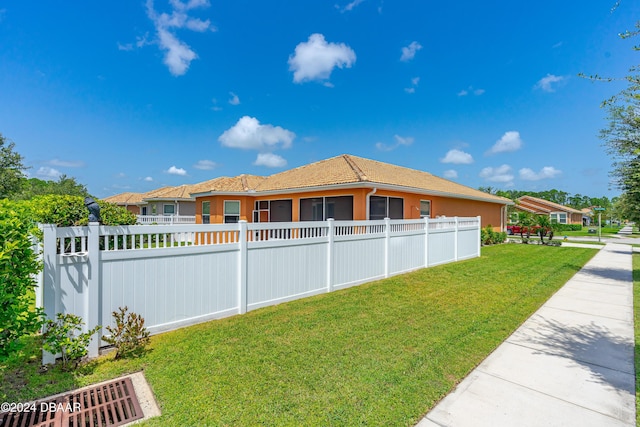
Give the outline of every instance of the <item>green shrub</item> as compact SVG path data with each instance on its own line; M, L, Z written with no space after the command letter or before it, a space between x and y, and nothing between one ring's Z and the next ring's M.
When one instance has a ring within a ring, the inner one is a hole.
M481 229L481 241L482 245L489 245L503 243L506 241L507 235L505 232L496 232L491 225L487 225L485 228Z
M564 224L554 223L554 228L557 232L570 231L581 231L583 227L581 224Z
M116 353L115 358L118 359L122 357L135 356L141 355L144 351L149 342L149 332L144 326L144 318L136 313L127 313L128 307L119 307L119 311L113 311L112 314L115 320L116 327L107 326L106 328L110 335L101 338L106 342L112 345L116 348Z
M7 355L15 350L18 340L23 336L37 332L41 325L42 313L41 309L32 309L35 284L34 276L40 271L41 266L33 249L31 238L35 226L24 206L4 200L0 200L0 354Z
M82 329L84 323L80 317L72 314L57 313L55 321L51 320L47 320L45 324L45 328L43 348L53 354L62 354L62 359L63 369L75 368L80 360L88 353L88 346L92 335L98 332L101 326L98 326L84 333L79 333Z
M60 227L84 225L88 225L88 211L84 204L84 198L79 196L57 195L45 195L43 196L38 196L25 203L29 207L36 222L47 224L55 224ZM97 200L101 210L100 214L102 224L107 225L131 225L135 224L137 219L135 215L124 208L108 202Z

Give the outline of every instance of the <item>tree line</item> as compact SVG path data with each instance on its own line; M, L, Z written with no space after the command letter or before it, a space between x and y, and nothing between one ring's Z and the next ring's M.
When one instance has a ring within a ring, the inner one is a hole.
M601 207L610 210L618 201L617 197L610 199L606 196L598 197L594 197L578 194L573 194L563 191L555 189L537 192L517 190L500 190L489 187L478 187L481 191L510 199L514 201L523 196L531 196L569 207L579 210L586 208Z
M91 197L85 185L78 183L75 178L64 175L60 176L57 181L34 178L28 178L25 172L29 169L23 163L24 159L15 149L15 143L7 139L0 132L0 199L23 200L30 200L36 196L51 195L67 195L85 197Z

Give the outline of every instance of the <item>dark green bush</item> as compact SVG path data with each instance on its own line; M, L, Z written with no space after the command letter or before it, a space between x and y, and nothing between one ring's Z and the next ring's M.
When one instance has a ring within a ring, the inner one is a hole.
M38 261L30 237L34 231L35 224L30 218L29 212L24 206L0 199L0 354L8 354L15 350L19 338L37 332L42 323L42 314L41 310L33 308L34 289L36 285L34 277L40 270L41 266Z
M486 227L481 229L481 241L482 245L489 245L503 243L506 241L507 236L506 232L496 232L491 225L487 225Z
M557 232L570 231L581 231L583 227L581 224L561 224L556 223L554 224L554 228Z

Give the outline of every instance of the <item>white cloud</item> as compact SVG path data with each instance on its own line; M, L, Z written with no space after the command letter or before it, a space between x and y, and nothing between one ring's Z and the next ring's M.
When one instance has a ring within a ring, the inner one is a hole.
M174 175L184 176L187 175L187 171L185 169L176 167L177 166L171 166L166 172L166 173Z
M523 168L519 170L519 175L520 179L530 181L536 181L544 179L549 179L554 178L558 176L563 172L551 166L545 166L536 174L532 169L528 168Z
M122 44L118 42L117 45L118 46L118 50L125 51L132 51L134 47L133 48L133 43L130 43Z
M58 159L54 159L48 162L52 167L53 166L62 167L77 168L84 167L85 163L82 161L66 161Z
M244 116L238 120L235 125L223 132L218 139L224 146L235 148L248 149L256 149L260 150L264 149L283 148L289 148L291 145L296 134L279 126L274 126L269 124L263 125L254 117Z
M338 6L336 3L335 8L338 9L342 13L353 10L356 7L360 4L366 0L355 0L343 7Z
M264 166L273 168L282 167L288 164L286 160L280 156L272 153L262 153L258 155L256 160L253 164L257 166Z
M441 159L441 163L464 164L470 164L474 162L473 158L470 154L458 149L451 149L446 153L445 157Z
M217 165L216 163L210 160L200 160L195 164L192 166L196 169L203 170L211 170L218 166Z
M411 82L412 86L403 90L408 93L415 93L415 90L420 81L420 77L415 77L411 79Z
M479 96L485 93L485 89L475 89L471 86L469 86L468 89L464 89L457 93L457 96L462 97L462 96L466 96L471 93L474 95Z
M444 178L451 179L456 179L458 178L458 174L456 170L451 169L449 170L444 171L443 176Z
M414 141L414 137L402 137L396 134L394 135L395 143L390 145L385 144L381 142L376 143L376 148L381 151L391 151L401 146L407 146L411 145Z
M214 97L212 100L212 104L211 110L216 111L221 111L223 108L217 105L217 101Z
M400 61L404 61L404 62L412 60L417 52L418 51L422 49L422 46L416 41L412 41L408 46L400 48L402 52L401 56Z
M231 96L231 97L228 102L232 105L239 105L240 103L239 97L233 92L229 92L229 93Z
M518 150L523 146L523 142L518 131L507 131L493 146L489 151L490 154L495 154L503 152L513 152Z
M482 169L479 175L480 177L485 179L488 181L509 184L513 181L514 177L511 167L505 164L495 168L491 167L487 167Z
M42 178L50 180L54 179L58 179L62 174L61 172L53 168L49 167L40 167L36 173L36 175Z
M547 74L547 76L541 79L536 83L535 88L540 89L545 92L554 92L556 88L557 84L567 79L562 76L558 76L550 74Z
M153 178L149 176L148 176L144 178L143 181L148 182L152 182L153 180Z
M356 54L350 47L343 43L328 43L322 34L316 33L309 36L308 42L302 42L296 46L294 54L289 57L289 70L294 72L293 82L297 83L316 80L318 81L328 80L334 68L349 68L356 62Z
M165 52L164 61L172 75L179 76L185 74L190 66L191 61L197 58L197 54L191 49L189 45L182 41L174 34L174 30L179 29L187 29L192 31L201 32L209 30L215 31L215 27L212 27L209 20L204 21L197 18L190 17L187 12L196 8L209 6L208 1L198 0L192 0L185 3L178 0L169 0L173 8L170 14L166 13L158 13L154 8L154 4L153 0L146 0L147 15L155 26L157 37L157 42L160 47ZM140 47L148 43L145 38L138 38L136 45ZM130 45L124 45L125 48Z

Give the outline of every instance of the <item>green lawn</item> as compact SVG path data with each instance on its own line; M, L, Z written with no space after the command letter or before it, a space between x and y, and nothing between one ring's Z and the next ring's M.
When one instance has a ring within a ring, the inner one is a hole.
M598 226L592 226L590 227L583 227L581 231L560 231L555 234L560 238L563 236L573 237L577 236L581 236L598 237ZM621 227L602 227L601 233L602 237L609 237L613 235L617 234ZM593 229L596 230L596 233L589 233L589 229Z
M58 369L38 374L38 355L32 342L27 344L21 356L0 363L0 398L4 401L25 401L143 369L161 407L163 416L148 421L146 425L341 425L413 425L591 258L598 250L530 245L507 244L483 249L481 258L435 267L348 289L262 309L152 337L150 351L140 359L115 361L108 355L91 362L76 373L64 373Z

